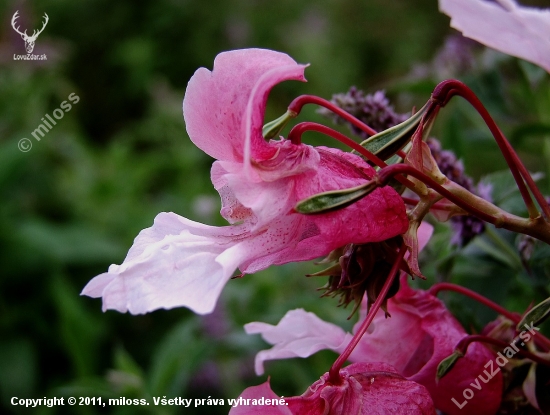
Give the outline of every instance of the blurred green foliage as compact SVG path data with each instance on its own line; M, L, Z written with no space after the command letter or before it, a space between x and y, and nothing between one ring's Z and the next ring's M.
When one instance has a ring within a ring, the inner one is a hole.
M47 0L0 2L0 66L0 410L4 413L31 413L29 409L9 405L10 397L99 396L105 398L146 398L152 403L152 397L236 398L245 387L266 381L253 375L253 355L266 346L257 336L245 336L242 325L251 321L278 322L287 310L302 307L350 330L353 322L345 320L350 310L338 309L334 299L319 299L315 289L324 283L302 276L318 269L311 263L278 267L228 283L215 314L201 318L184 309L162 310L141 317L101 311L100 301L78 296L84 284L111 264L121 262L138 231L151 225L156 214L167 210L209 224L221 225L218 198L209 180L210 158L195 147L186 134L180 107L186 84L198 66L211 67L215 55L224 50L246 47L263 47L287 52L298 61L312 63L306 73L309 84L286 83L275 88L270 100L266 121L281 115L294 97L305 92L327 98L354 85L369 92L385 87L401 112L423 105L436 83L451 74L468 83L486 104L532 171L550 173L550 93L548 75L534 66L488 51L478 51L474 69L461 72L451 65L442 66L434 58L451 31L432 0L255 1L241 0L80 1ZM492 230L461 251L449 246L449 227L442 224L424 254L424 270L430 281L447 280L463 283L517 312L549 295L548 248L536 243L529 273L521 263L514 234ZM474 178L486 175L494 187L493 199L518 214L524 213L507 173L497 173L506 167L480 117L463 102L452 102L442 113L434 131L445 147L454 149ZM273 388L279 395L298 395L328 369L335 356L325 351L312 357L267 364ZM230 407L183 408L151 406L33 408L32 413L132 414L227 413ZM45 11L51 19L36 43L35 54L47 53L48 61L14 61L11 55L24 53L23 42L9 24L15 10L20 10L21 23L32 29ZM449 302L465 325L479 328L495 315L463 298L449 295ZM46 114L50 114L74 91L81 99L39 142L30 135ZM30 138L33 148L25 154L17 149L20 138ZM312 108L307 108L300 119L322 120ZM328 143L311 135L312 143Z

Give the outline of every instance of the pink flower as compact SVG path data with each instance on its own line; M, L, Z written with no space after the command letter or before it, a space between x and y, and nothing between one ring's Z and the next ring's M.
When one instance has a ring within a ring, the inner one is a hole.
M480 0L439 0L440 10L451 17L451 26L460 31L466 36L497 50L527 60L542 67L550 73L550 9L541 9L520 6L513 0L496 0L492 1Z
M477 343L471 344L466 355L460 359L446 376L436 382L436 370L440 361L452 354L459 340L467 335L461 326L446 308L442 302L425 291L411 289L403 277L402 286L396 296L388 300L388 311L392 317L385 318L384 312L380 309L368 331L349 358L353 362L384 362L394 367L399 374L426 387L432 397L436 407L448 415L463 414L459 407L464 401L463 392L467 387L475 392L474 397L467 401L467 413L477 415L493 415L500 405L502 390L502 375L499 370L493 377L484 375L488 362L493 361L493 367L497 368L493 355L484 345ZM349 341L349 335L340 328L323 321L313 314L298 310L289 311L276 327L263 323L250 323L245 326L247 333L261 333L264 339L275 346L271 349L257 354L256 361L256 372L262 374L264 360L299 356L304 358L326 347L341 354ZM488 382L480 382L477 375L482 375ZM459 403L454 403L453 398Z
M272 265L314 259L350 242L361 243L384 240L404 232L408 225L403 201L391 187L380 188L359 202L340 211L314 216L305 216L292 211L297 202L320 192L352 187L363 183L374 175L374 170L358 156L335 149L294 144L284 139L266 142L261 135L268 92L273 86L285 80L303 80L304 65L299 65L287 55L269 50L248 49L222 53L215 59L213 72L201 67L190 80L183 103L184 115L190 138L197 146L217 160L212 167L211 178L222 199L221 214L232 226L213 227L194 222L172 213L159 213L152 227L140 232L122 265L112 265L106 273L99 275L89 282L82 293L94 297L103 297L103 308L138 314L161 308L185 306L200 314L211 313L224 286L238 267L244 273L252 273Z
M322 376L320 380L316 382L301 396L281 399L271 389L268 382L258 386L248 388L241 395L230 410L229 415L251 415L255 414L270 415L368 415L383 415L387 414L404 415L435 415L435 410L430 396L424 387L401 376L390 366L381 363L356 363L342 369L340 373L342 380L341 385L333 385L328 380L328 373ZM262 404L267 399L271 400L269 405Z

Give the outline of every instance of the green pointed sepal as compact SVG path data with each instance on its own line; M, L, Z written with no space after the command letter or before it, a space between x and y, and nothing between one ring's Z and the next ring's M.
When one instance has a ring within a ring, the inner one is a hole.
M299 213L306 214L316 214L341 209L354 203L374 191L379 186L375 180L371 180L365 184L351 188L341 190L331 191L320 193L301 201L295 206L294 210Z
M398 151L404 147L411 139L417 127L420 123L423 117L429 108L428 102L417 112L410 117L410 118L399 124L376 134L363 141L360 145L383 160L386 160L392 157Z
M282 130L291 119L296 117L298 115L293 111L287 109L287 112L280 117L264 125L262 130L262 134L265 139L268 140L279 135Z
M444 359L440 362L437 368L436 377L437 380L441 379L444 376L449 372L458 360L464 356L460 351L455 350L451 355Z
M544 321L550 316L550 298L547 299L538 304L531 309L523 316L522 320L518 323L516 327L518 331L524 330L525 325L537 326Z

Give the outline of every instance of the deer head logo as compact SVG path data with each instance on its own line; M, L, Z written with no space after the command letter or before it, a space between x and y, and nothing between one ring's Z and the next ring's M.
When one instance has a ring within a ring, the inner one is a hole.
M39 30L34 30L32 36L27 36L26 29L23 33L19 30L19 26L16 27L16 21L18 17L18 11L16 11L12 18L12 26L15 31L20 34L25 43L25 47L28 54L32 53L35 45L35 42L39 34L43 31L49 20L48 14L44 13L44 20L42 28Z

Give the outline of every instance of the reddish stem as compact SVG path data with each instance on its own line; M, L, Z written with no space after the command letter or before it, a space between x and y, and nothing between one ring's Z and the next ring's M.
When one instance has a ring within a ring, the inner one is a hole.
M417 199L405 197L402 196L402 198L405 204L413 206L416 206L419 202L419 200Z
M515 341L509 344L503 341L486 336L480 335L470 335L461 339L457 345L455 350L465 355L469 344L476 342L488 343L499 347L503 350L508 347L512 347L511 344L515 343ZM520 348L517 352L514 348L515 354L516 354L522 357L527 358L537 363L544 364L542 365L550 366L550 361L542 358L528 351L522 350Z
M379 182L381 186L386 185L391 178L399 174L406 174L416 178L432 188L446 198L469 213L474 215L483 220L493 224L498 222L498 219L480 210L463 200L455 196L453 193L446 189L430 177L411 166L403 164L395 164L382 169L378 172Z
M341 378L339 372L344 363L345 363L367 330L381 306L387 295L392 285L394 280L398 274L400 264L407 250L405 244L402 244L393 265L380 293L370 308L364 321L342 353L336 360L329 371L329 380L332 384L337 385L341 383Z
M506 317L517 324L521 320L521 316L517 313L511 312L496 303L476 292L456 284L448 283L436 283L427 291L435 297L441 291L453 291L466 296L492 309L498 313Z
M432 97L438 102L440 106L444 106L454 95L458 95L465 99L476 109L483 119L490 130L498 145L503 155L518 186L520 192L528 210L531 218L537 217L539 213L531 198L529 191L525 185L526 182L545 215L550 220L550 208L544 197L540 191L519 157L481 102L469 87L457 80L448 80L440 83L434 90Z
M521 315L515 312L511 312L496 303L476 292L456 284L448 283L436 283L428 291L431 295L436 296L441 291L451 291L459 293L468 297L490 308L509 319L516 325L521 321ZM540 333L536 331L535 335L535 339L538 340L537 344L547 352L550 348L550 340Z
M315 104L321 106L330 110L355 126L366 133L370 136L377 134L377 131L376 131L355 117L342 109L331 102L319 97L310 95L302 95L293 100L288 107L289 110L293 111L297 114L299 114L303 106L307 104Z
M307 131L313 131L321 133L333 138L339 141L353 149L362 155L367 159L379 167L383 168L388 166L385 162L353 140L343 134L324 125L312 122L302 122L293 127L288 136L288 139L295 144L299 144L301 141L301 135ZM414 188L415 184L403 177L399 176L395 179L410 188Z
M343 134L324 125L312 122L302 122L293 127L288 136L288 139L295 144L301 144L301 135L307 131L315 131L331 137L345 144L351 148L357 151L374 164L382 168L387 166L387 164L373 153L369 151L353 140Z

